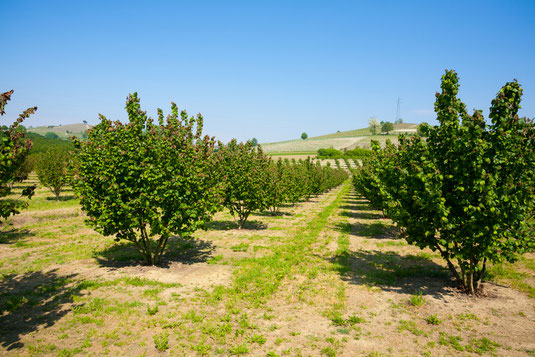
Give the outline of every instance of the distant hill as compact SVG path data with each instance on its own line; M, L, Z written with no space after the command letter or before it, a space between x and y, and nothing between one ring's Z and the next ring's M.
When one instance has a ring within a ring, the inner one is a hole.
M72 124L53 126L54 125L48 126L41 126L37 127L27 128L28 132L32 132L44 136L47 132L51 132L57 134L59 138L64 139L68 139L69 136L73 136L82 137L82 133L91 127L90 125L81 123L76 124Z
M376 140L383 144L388 139L396 143L398 135L403 132L415 132L418 124L404 123L399 124L394 124L394 131L388 135L384 134L374 135L373 136L369 128L364 128L347 131L333 133L309 138L305 140L299 139L270 143L262 143L261 145L264 151L269 154L288 153L314 153L321 148L328 148L332 147L339 150L349 150L357 147L364 148L371 148L371 140Z

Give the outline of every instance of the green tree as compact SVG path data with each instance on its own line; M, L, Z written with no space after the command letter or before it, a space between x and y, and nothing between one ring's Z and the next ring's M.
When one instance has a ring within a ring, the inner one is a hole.
M308 134L305 132L303 132L301 136L301 139L306 140L308 138Z
M45 138L52 139L59 139L59 137L56 133L52 132L48 132L44 134Z
M23 121L37 110L37 107L27 109L21 114L15 122L8 127L3 125L0 131L0 197L5 197L11 193L12 184L18 180L17 176L17 172L24 163L29 153L32 146L32 141L26 138L26 130L20 130L19 126ZM27 206L26 202L20 200L8 199L0 199L0 218L6 219L13 214L19 213L19 210ZM11 98L13 90L0 94L0 116L5 115L5 107L7 103ZM33 194L35 186L30 186L23 189L22 196L30 198Z
M256 138L253 138L251 141L253 147L254 147L258 146L258 142Z
M69 182L66 170L68 156L66 151L58 149L50 149L44 153L40 154L36 162L35 168L39 180L42 185L50 189L54 193L57 200L59 199L62 188Z
M442 78L441 93L437 93L435 108L440 125L429 129L429 138L425 140L419 136L402 137L398 148L386 153L375 148L377 153L370 177L375 181L375 188L367 192L359 189L364 194L371 197L375 191L382 198L379 203L393 220L401 227L408 242L423 248L428 247L437 252L445 259L453 276L469 294L479 293L487 264L505 261L513 262L521 254L535 249L535 238L529 230L529 224L535 200L535 126L531 120L518 117L522 90L517 82L509 82L500 91L492 103L490 111L491 125L487 126L480 110L468 115L465 106L457 97L459 87L457 73L448 70Z
M422 137L428 137L431 127L428 123L424 122L420 124L419 124L417 128L417 134Z
M215 139L202 135L203 116L189 117L185 111L179 112L175 103L171 104L171 114L164 118L163 112L159 108L157 124L141 110L137 92L127 98L126 109L130 123L113 122L101 115L99 124L89 129L87 141L74 140L77 147L73 185L82 207L89 217L86 222L105 236L114 236L117 241L124 239L135 244L147 265L159 264L172 234L178 234L186 238L203 226L219 208L221 201L221 185L216 168Z
M394 130L394 126L393 124L389 122L386 122L382 125L381 130L381 131L388 134L390 132Z
M254 148L251 142L239 143L234 139L221 149L221 156L220 169L225 178L224 206L228 208L231 214L238 216L238 225L242 229L252 211L266 209L268 204L267 200L269 183L269 172L270 160L263 152L261 147Z
M22 182L27 179L28 179L29 175L34 169L35 164L36 160L36 155L28 155L26 159L24 161L15 171L13 177L13 181L9 184L8 185L12 188L14 183Z
M376 117L371 117L368 122L370 131L371 131L372 135L376 135L378 130L380 126L379 122Z

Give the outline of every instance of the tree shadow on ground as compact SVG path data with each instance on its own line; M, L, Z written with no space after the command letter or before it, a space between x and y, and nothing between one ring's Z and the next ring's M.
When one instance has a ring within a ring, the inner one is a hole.
M330 259L343 280L352 284L361 285L376 286L386 291L410 294L421 292L425 295L431 295L436 298L451 294L451 287L455 286L446 268L433 262L430 258L419 255L410 255L402 256L394 252L384 252L376 250L372 251L343 252Z
M18 229L13 229L5 231L0 231L0 244L6 244L13 243L19 240L30 237L34 236L34 234L28 230L26 229L22 230Z
M234 221L222 220L213 220L205 224L206 229L211 230L224 230L239 229L238 223ZM267 225L261 221L253 220L249 221L248 219L242 229L255 230L262 230L267 229Z
M75 197L74 195L64 195L57 198L54 196L47 196L45 199L49 201L68 201L76 198Z
M255 212L254 214L255 216L268 217L278 217L289 216L293 216L293 214L289 212L277 211L278 212L266 211L262 211L260 212Z
M177 236L169 237L168 245L166 251L162 257L159 267L168 268L172 263L177 262L184 264L192 264L204 262L209 258L215 249L215 247L211 242L193 238L185 238ZM122 241L95 253L94 252L93 257L102 267L117 268L142 264L142 258L140 253L133 242L126 241Z
M375 213L363 211L351 210L353 211L345 210L340 213L341 217L342 216L358 219L385 219L384 215L379 213Z
M335 225L335 229L341 232L352 235L356 236L369 238L374 239L399 239L399 229L395 226L386 224L382 222L371 222L369 223L357 222L352 224L350 223L338 223Z
M80 290L77 285L72 283L75 274L67 276L58 276L55 270L46 273L38 272L27 273L19 276L11 275L4 276L0 282L0 344L8 350L20 348L24 346L20 340L22 336L42 328L51 326L71 310L63 306L72 302L74 296L80 295Z

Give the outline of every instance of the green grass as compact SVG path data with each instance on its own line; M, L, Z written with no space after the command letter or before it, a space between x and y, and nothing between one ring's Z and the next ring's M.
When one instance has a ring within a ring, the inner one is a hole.
M422 306L425 302L425 300L423 296L421 291L410 296L408 301L410 305L417 307Z
M535 258L529 258L525 256L515 263L507 263L507 262L491 266L487 271L486 278L492 281L500 283L504 283L518 290L527 294L531 298L535 298L535 287L532 282L535 278Z

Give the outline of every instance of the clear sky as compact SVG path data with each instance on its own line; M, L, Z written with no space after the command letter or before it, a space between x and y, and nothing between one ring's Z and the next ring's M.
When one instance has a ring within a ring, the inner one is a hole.
M138 91L144 109L154 116L158 106L168 113L171 100L192 114L202 113L205 118L205 132L225 141L233 137L243 140L254 137L263 142L299 138L303 131L310 136L365 127L370 116L386 121L395 120L397 98L401 96L401 116L405 122L436 122L433 111L434 95L439 88L444 69L455 69L461 77L461 97L470 109L477 108L487 113L491 100L504 83L516 78L524 88L522 116L535 117L535 0L519 1L216 1L22 1L0 0L0 91L14 89L15 93L2 120L4 125L24 108L35 105L39 107L37 114L25 122L26 126L78 123L84 120L96 125L99 112L111 119L125 120L125 98L130 92Z

